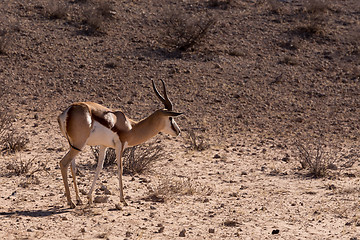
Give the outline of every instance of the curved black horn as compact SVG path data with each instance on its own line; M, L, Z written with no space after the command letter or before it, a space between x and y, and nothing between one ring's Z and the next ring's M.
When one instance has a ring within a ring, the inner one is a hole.
M168 98L166 91L166 87L164 82L165 81L161 80L163 85L164 96L165 98L162 97L159 93L157 89L153 80L152 79L152 83L154 91L157 96L165 106L165 110L166 109L170 111L172 110L173 106L171 102Z

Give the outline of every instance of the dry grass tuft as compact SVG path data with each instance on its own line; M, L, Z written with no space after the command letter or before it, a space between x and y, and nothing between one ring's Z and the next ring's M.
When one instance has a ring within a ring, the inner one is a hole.
M174 196L181 196L199 194L206 195L208 196L212 194L213 190L211 187L203 185L199 183L189 179L183 180L185 179L167 179L162 181L154 188L149 187L149 192L148 196L143 199L147 201L162 202Z
M37 176L33 175L28 175L30 176L27 176L23 179L22 180L19 184L18 186L24 188L26 188L30 186L31 185L39 185L41 183L40 180Z
M23 136L24 135L17 134L15 130L12 130L6 134L2 139L2 147L1 151L4 153L13 153L18 152L26 148L27 143L29 143L29 139L28 138Z
M68 9L68 4L62 1L50 0L48 3L45 7L44 11L44 15L50 19L62 19L66 18Z
M7 112L3 111L4 112L0 112L0 149L2 153L8 153L8 154L17 152L23 150L28 142L29 142L28 138L21 134L18 134L16 130L14 129L13 124L14 120L14 116L13 116Z
M106 168L109 166L115 165L117 162L115 150L111 148L108 148L106 151L104 162L104 163L103 167ZM97 162L98 162L99 156L99 148L97 147L91 147L91 152L92 150L93 155Z
M188 14L182 11L178 10L170 10L166 15L163 21L164 23L164 28L161 37L160 41L168 48L172 51L186 51L195 47L203 43L210 30L214 26L216 22L215 18L205 14Z
M20 176L24 175L28 177L32 177L35 173L48 170L46 163L43 163L39 161L37 162L36 163L35 158L26 161L21 159L17 159L10 162L7 162L6 167L8 171L8 176Z
M1 54L5 55L7 52L9 44L9 35L7 31L5 30L0 30L0 54Z
M94 35L105 34L105 21L112 18L114 16L115 12L112 5L110 1L96 1L92 2L88 2L90 3L84 8L83 13L83 22L85 25L85 30L84 28L85 33L89 34L90 35Z
M266 2L269 7L271 13L276 14L281 14L283 10L282 11L283 6L280 1L276 0L266 0Z
M188 137L189 147L191 150L202 151L203 151L210 148L210 144L206 142L204 138L201 136L196 136L195 132L192 130L190 130L189 133Z
M305 12L312 14L317 14L326 12L329 8L329 3L325 0L307 0L306 2L305 0L304 8Z
M308 169L309 175L318 178L327 176L329 169L336 169L335 160L336 154L331 154L331 149L324 144L320 140L315 143L302 143L298 141L294 144L298 152L298 158L301 165L302 169Z
M146 144L142 146L136 146L125 150L123 156L123 170L124 174L141 174L147 171L151 168L152 164L162 159L163 155L163 147L159 145L150 144ZM109 166L117 164L116 154L114 149L108 148L105 156L104 165L105 168ZM95 159L98 159L99 153L99 149L96 147L91 147L93 155L94 155Z
M231 4L232 0L208 0L207 2L207 6L210 8L217 8L225 10L228 9Z
M327 11L329 7L327 2L322 0L309 0L304 3L303 14L305 17L300 25L295 28L294 32L306 38L310 38L316 36L323 36L325 33L327 17Z
M159 145L146 145L142 146L136 146L131 148L127 151L124 154L124 171L123 169L124 174L140 174L145 172L148 171L155 162L161 160L163 157L163 147Z
M5 136L10 129L12 128L12 124L14 117L10 114L9 114L4 111L0 111L0 141L5 138Z

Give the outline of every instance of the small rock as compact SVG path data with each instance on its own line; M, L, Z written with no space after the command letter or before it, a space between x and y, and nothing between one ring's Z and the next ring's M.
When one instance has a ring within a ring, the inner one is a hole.
M350 178L354 178L357 176L355 174L351 173L344 173L345 176Z
M116 205L115 203L115 208L118 210L122 210L122 209L121 205L117 203Z
M220 159L222 157L218 154L216 154L212 157L215 159Z
M100 188L100 190L104 192L105 195L111 195L111 193L109 189L104 185L103 184Z
M215 233L215 229L211 228L209 229L209 233Z
M298 117L294 119L294 122L301 123L305 120L304 119L300 117Z
M107 203L108 202L108 198L110 197L106 196L96 196L94 200L94 203Z
M185 237L186 230L184 229L179 233L179 237Z
M125 235L127 237L131 237L132 233L128 231L127 231Z
M285 163L289 162L290 158L289 154L286 153L284 157L283 156L282 161L287 162Z
M232 220L226 220L223 224L228 227L235 227L240 224L236 221Z
M328 169L333 170L338 170L338 168L334 163L330 163L327 167Z
M163 232L165 227L164 227L161 223L156 226L159 227L159 230L154 233L162 233Z
M279 234L280 230L276 229L274 229L273 231L272 229L272 234L275 235L275 234Z

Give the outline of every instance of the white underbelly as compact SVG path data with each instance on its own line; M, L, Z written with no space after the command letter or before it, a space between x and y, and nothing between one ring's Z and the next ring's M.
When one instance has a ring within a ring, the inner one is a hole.
M115 144L120 141L116 133L112 131L108 128L102 125L98 122L96 121L95 120L89 137L87 141L87 145L93 146L102 145L108 147L115 148Z

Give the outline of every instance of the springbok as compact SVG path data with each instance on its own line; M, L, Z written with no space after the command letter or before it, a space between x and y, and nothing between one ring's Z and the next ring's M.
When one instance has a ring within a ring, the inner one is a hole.
M72 202L68 182L68 167L71 163L71 170L76 196L77 204L82 204L79 193L76 181L75 164L75 158L82 150L86 145L95 146L100 146L99 157L94 179L87 196L90 205L92 202L92 193L94 189L96 181L103 166L106 150L109 147L115 149L117 161L120 193L120 201L126 206L127 204L124 198L123 190L122 175L123 168L121 159L124 149L140 144L146 141L161 132L176 136L180 135L180 130L173 118L182 114L172 110L173 106L167 95L165 83L161 80L163 85L164 97L160 95L153 80L152 84L155 94L161 101L166 108L157 110L149 116L138 122L130 119L120 110L112 110L96 103L92 102L82 102L74 103L58 116L58 122L62 133L67 139L70 146L70 149L60 162L61 173L65 188L65 193L67 201L71 208L75 208L75 204Z

